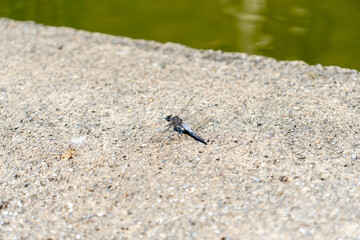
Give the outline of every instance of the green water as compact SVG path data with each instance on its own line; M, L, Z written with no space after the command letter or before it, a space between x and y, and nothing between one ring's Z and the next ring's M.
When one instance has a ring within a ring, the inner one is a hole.
M101 1L93 0L0 0L0 16L21 20L32 20L39 23L57 26L67 26L75 28L124 36L141 39L148 39L163 42L174 42L201 49L217 49L225 51L242 52L273 57L280 60L302 60L311 64L335 65L349 68L360 69L360 0L188 0L105 0Z

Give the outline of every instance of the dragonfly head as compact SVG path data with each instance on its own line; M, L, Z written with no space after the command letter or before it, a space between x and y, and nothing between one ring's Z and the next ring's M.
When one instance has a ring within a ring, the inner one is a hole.
M172 115L168 115L165 117L166 121L170 122L171 116L172 118Z

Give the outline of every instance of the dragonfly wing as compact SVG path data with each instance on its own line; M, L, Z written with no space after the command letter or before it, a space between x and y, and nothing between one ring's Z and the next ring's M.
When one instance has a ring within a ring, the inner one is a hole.
M211 120L211 118L206 111L207 110L202 109L198 109L200 110L193 111L189 118L189 119L191 119L192 126L191 124L192 131L196 131L197 133L200 129L200 131L205 128L205 127Z

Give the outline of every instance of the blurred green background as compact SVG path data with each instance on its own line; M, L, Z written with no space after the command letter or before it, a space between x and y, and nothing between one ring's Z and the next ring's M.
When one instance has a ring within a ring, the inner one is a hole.
M302 60L311 64L335 65L360 70L360 0L188 0L31 0L0 0L0 16L20 20L32 20L39 23L57 26L67 26L79 29L106 33L140 39L147 39L162 42L174 42L200 49L214 49L226 51L243 52L273 57L279 60Z

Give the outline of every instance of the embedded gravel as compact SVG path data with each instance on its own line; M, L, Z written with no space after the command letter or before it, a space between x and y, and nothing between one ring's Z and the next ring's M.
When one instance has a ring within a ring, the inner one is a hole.
M165 44L43 25L0 18L0 239L256 239L360 239L360 75L358 71L336 67L312 66L300 61L278 61L265 57L208 50L202 51L171 43ZM173 130L164 131L166 123L164 116L168 114L178 114L192 124L197 133L207 141L207 146Z

